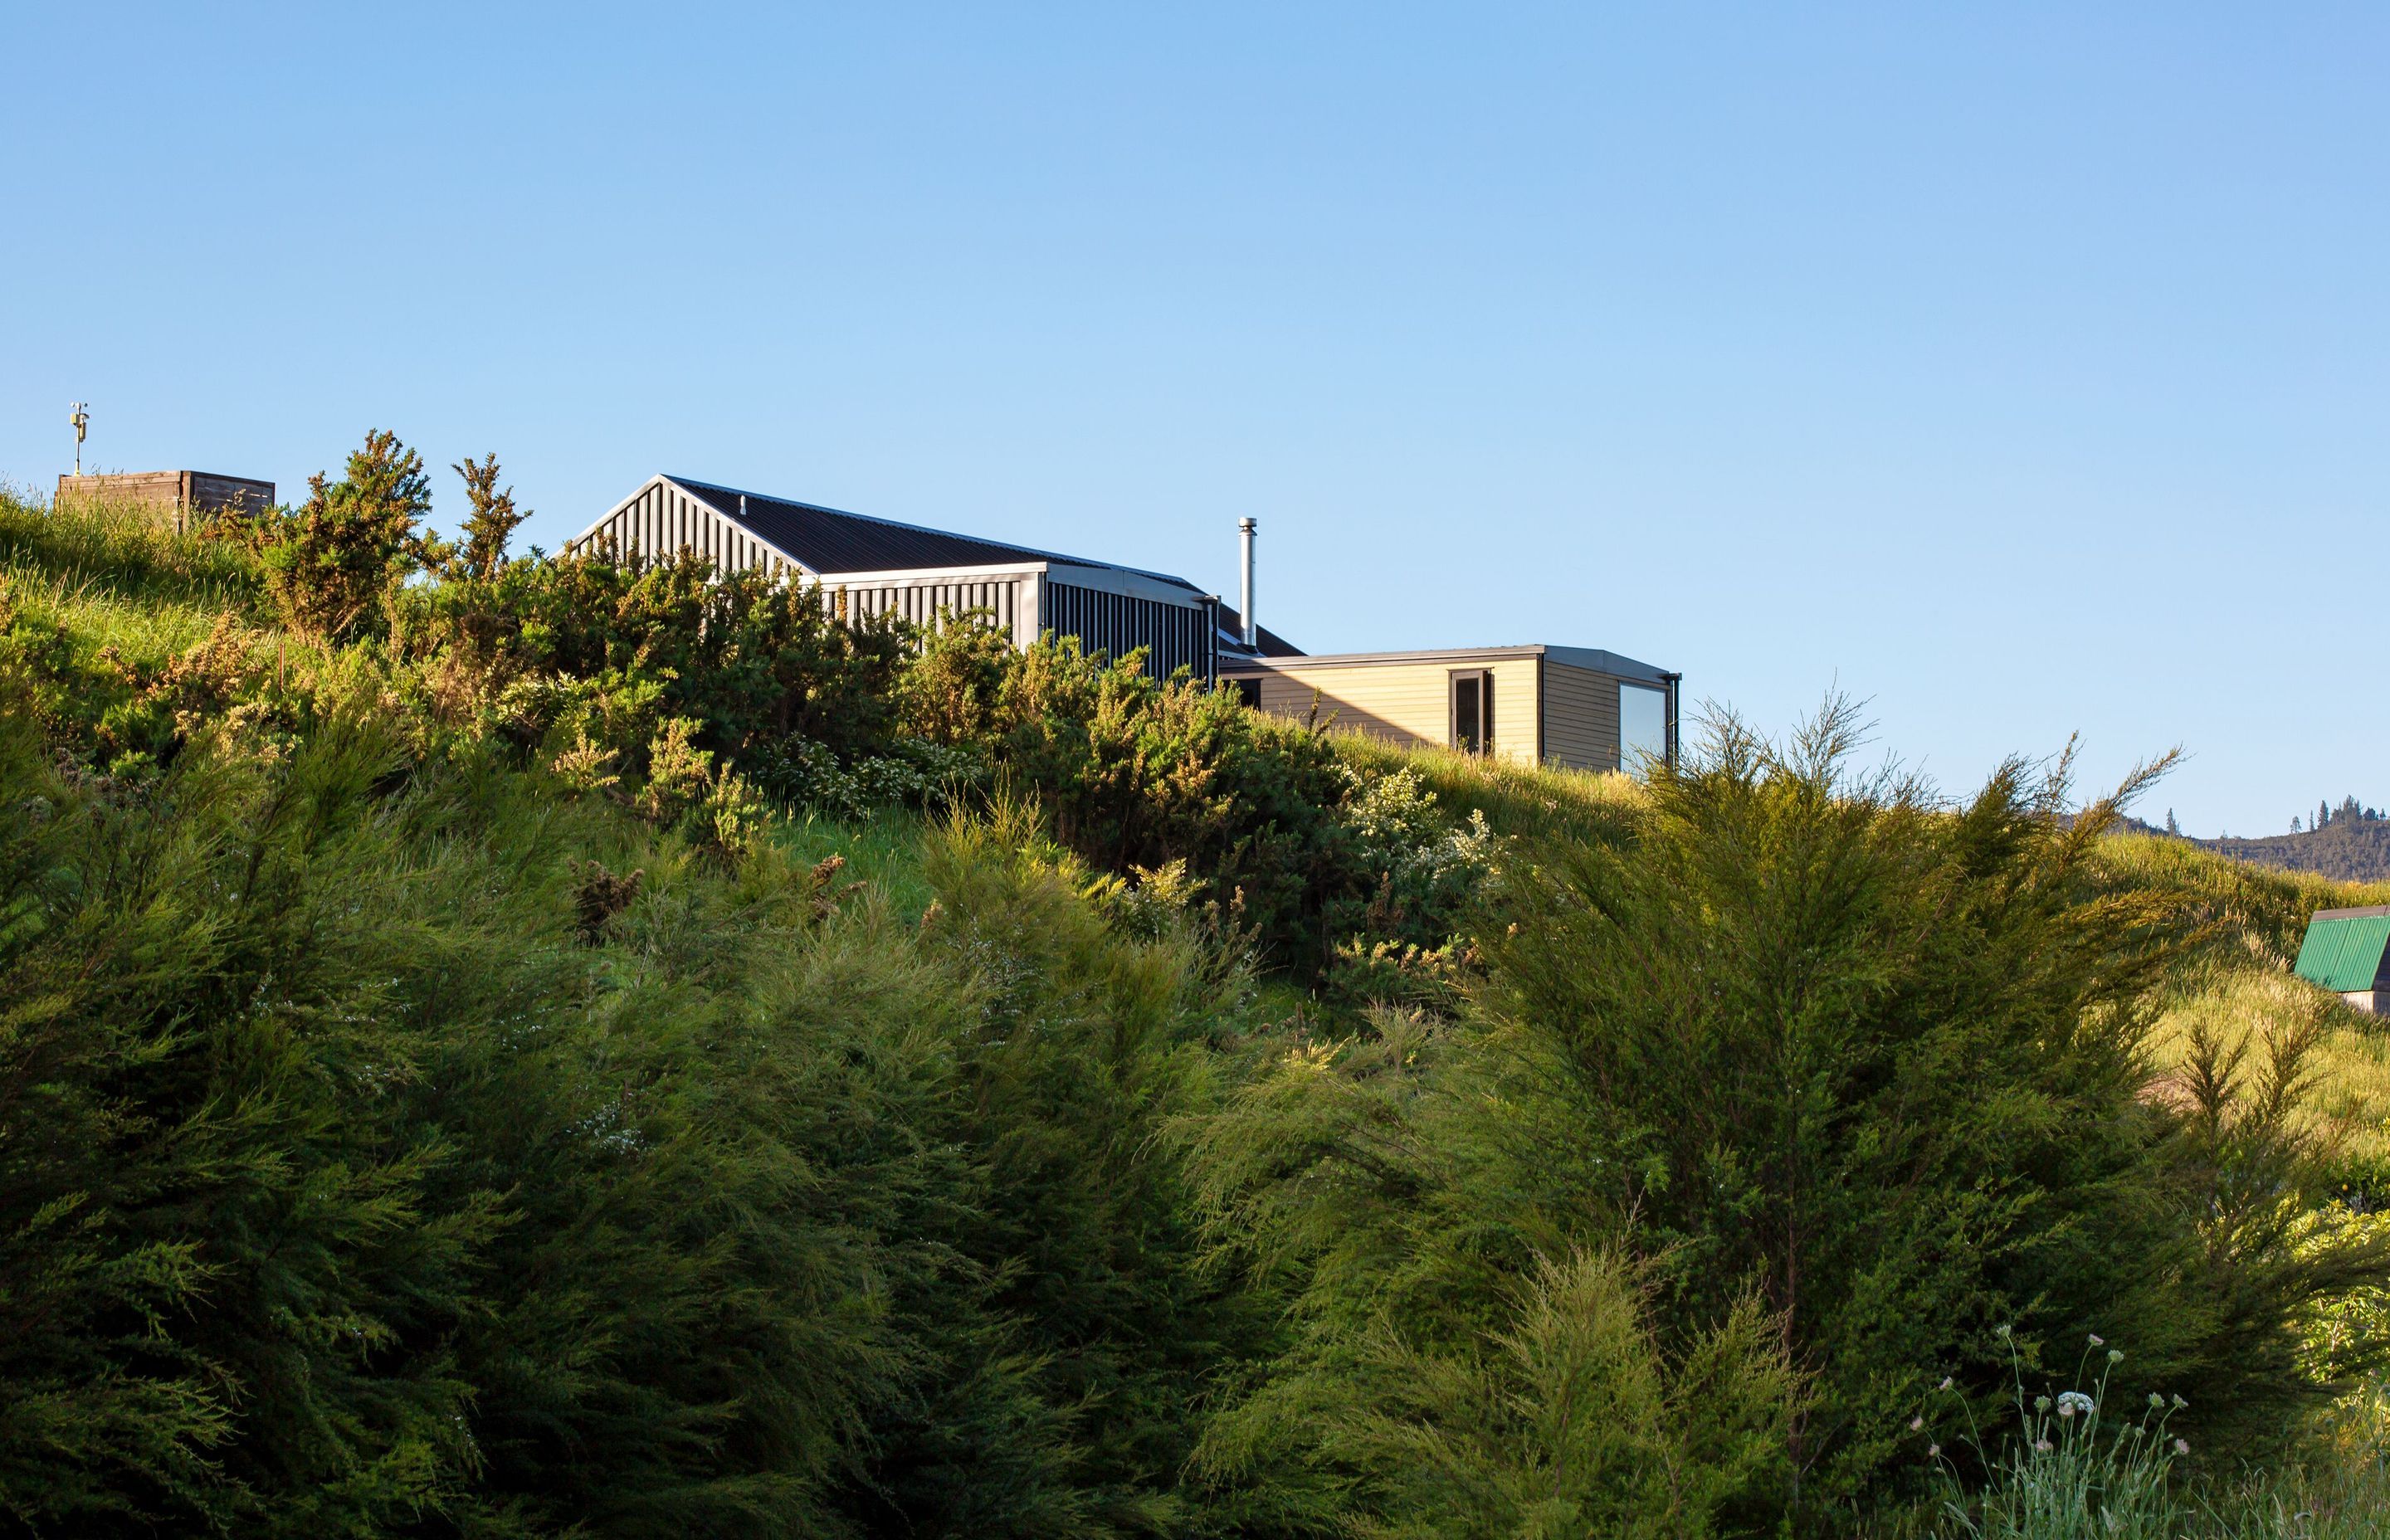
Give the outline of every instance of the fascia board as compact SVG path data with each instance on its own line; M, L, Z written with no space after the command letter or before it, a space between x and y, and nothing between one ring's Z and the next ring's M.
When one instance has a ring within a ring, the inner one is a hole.
M1541 656L1545 649L1537 645L1505 648L1433 649L1394 652L1291 657L1231 657L1224 653L1219 665L1222 672L1269 671L1299 673L1315 668L1394 667L1436 662L1472 663L1530 659Z
M861 571L826 571L810 574L826 585L852 587L875 586L905 586L926 581L947 581L964 579L1033 575L1048 571L1049 563L1036 561L982 564L940 568L914 568Z
M1137 570L1056 561L1046 564L1049 580L1133 597L1146 598L1190 609L1201 608L1205 597L1190 587L1161 580Z

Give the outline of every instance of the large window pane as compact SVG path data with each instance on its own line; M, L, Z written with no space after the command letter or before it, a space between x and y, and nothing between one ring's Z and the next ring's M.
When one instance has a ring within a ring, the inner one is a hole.
M1663 689L1623 684L1619 687L1619 712L1621 745L1620 769L1641 776L1650 762L1664 762L1666 755L1666 694Z

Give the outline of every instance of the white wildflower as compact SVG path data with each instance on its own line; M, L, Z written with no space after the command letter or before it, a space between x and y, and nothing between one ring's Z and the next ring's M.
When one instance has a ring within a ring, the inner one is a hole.
M2003 1324L1996 1328L1996 1336L2003 1340L2008 1339L2011 1334L2011 1327L2007 1324Z
M2189 1404L2183 1397L2177 1393L2171 1399L2171 1405L2176 1410L2186 1409Z
M2187 1456L2190 1452L2190 1447L2186 1440L2178 1437L2174 1440L2175 1452L2179 1456Z
M1938 1458L1941 1453L1939 1444L1929 1444L1928 1453L1929 1458Z
M2108 1363L2113 1364L2120 1363L2126 1356L2121 1350L2110 1349L2107 1354Z
M2148 1405L2152 1410L2161 1408L2165 1405L2163 1396L2157 1392L2152 1392L2148 1397Z
M2093 1347L2101 1347L2105 1345L2104 1339L2096 1333L2090 1333L2088 1337L2088 1344Z
M2052 1444L2047 1438L2036 1442L2034 1448L2037 1453L2046 1454L2051 1453L2053 1449Z
M1912 1418L1908 1426L1911 1431L1922 1431L1923 1419L1921 1414Z
M1946 1377L1937 1388L1939 1392L1947 1392L1953 1388L1954 1380L1952 1377Z
M2096 1404L2091 1396L2079 1392L2070 1391L2061 1394L2057 1401L2058 1415L2062 1418L2070 1418L2079 1413L2088 1414L2096 1410Z

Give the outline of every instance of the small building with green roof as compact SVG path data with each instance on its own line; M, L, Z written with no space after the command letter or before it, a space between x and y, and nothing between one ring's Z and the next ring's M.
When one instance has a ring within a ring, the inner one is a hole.
M2341 995L2348 1004L2371 1013L2390 1013L2390 905L2319 910L2311 918L2294 969L2299 976Z

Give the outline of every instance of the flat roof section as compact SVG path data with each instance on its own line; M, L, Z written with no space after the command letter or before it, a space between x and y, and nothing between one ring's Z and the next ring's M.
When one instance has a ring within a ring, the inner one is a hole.
M1496 661L1507 658L1543 657L1561 663L1631 680L1664 684L1673 676L1653 666L1607 650L1545 644L1525 644L1503 647L1438 648L1266 658L1223 656L1220 666L1223 675L1266 670L1300 672L1307 668L1407 664L1446 661L1460 663Z

